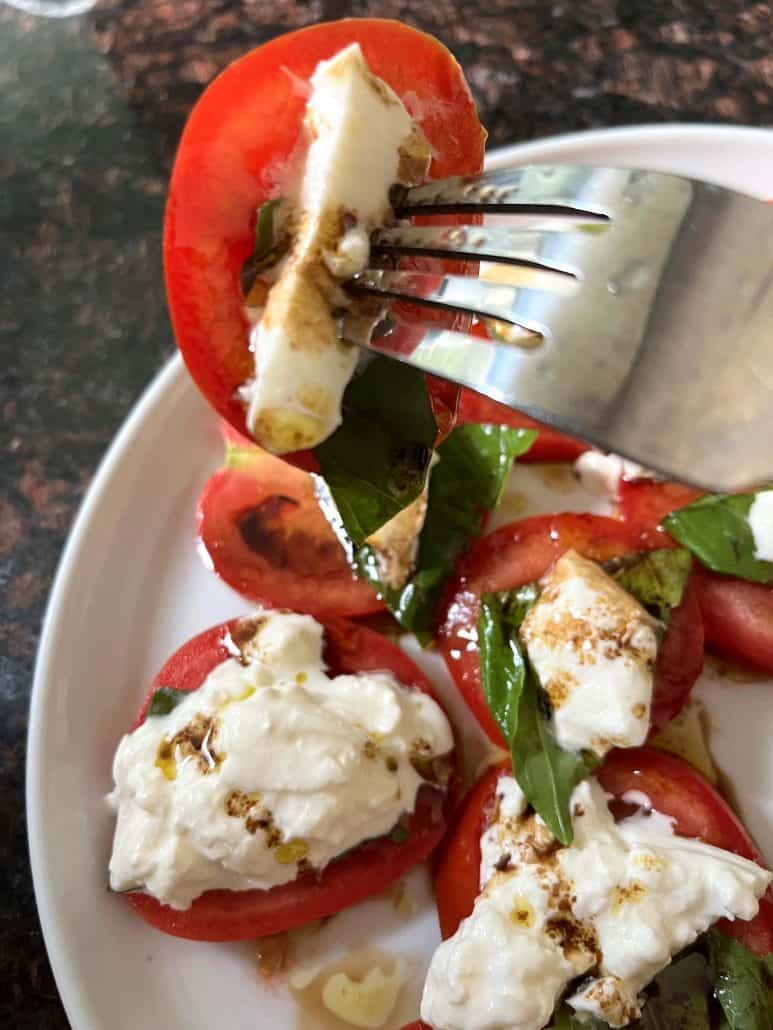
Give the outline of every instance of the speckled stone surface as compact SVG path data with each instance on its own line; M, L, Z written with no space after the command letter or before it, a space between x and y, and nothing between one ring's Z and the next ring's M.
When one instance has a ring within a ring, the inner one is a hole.
M773 4L730 0L714 5L698 0L591 0L585 3L490 0L386 0L382 3L311 0L108 0L86 14L62 19L39 17L0 5L0 358L2 422L0 488L0 1021L19 1030L67 1027L37 923L27 856L23 809L24 749L31 674L46 597L64 539L96 464L134 400L173 348L161 286L159 239L165 182L184 117L208 80L243 51L285 30L345 15L395 16L434 33L450 46L466 70L492 145L584 128L672 120L773 124Z

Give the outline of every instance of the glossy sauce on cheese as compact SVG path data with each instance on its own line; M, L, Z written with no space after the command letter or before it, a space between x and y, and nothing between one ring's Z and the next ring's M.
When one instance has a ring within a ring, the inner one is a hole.
M671 959L721 917L752 919L773 876L754 863L712 846L674 835L672 821L661 814L640 812L615 824L607 805L609 798L593 777L580 783L572 794L573 845L561 848L540 818L528 811L523 793L511 777L501 777L497 786L497 809L481 840L481 892L470 915L433 955L421 1005L422 1018L439 1030L542 1030L567 986L578 977L584 977L566 1000L575 1011L600 1017L613 1026L624 1026L639 1015L638 994Z
M201 685L165 716L152 716L120 742L114 761L115 787L110 798L118 817L110 866L111 885L116 891L140 887L174 908L184 909L206 889L266 889L293 880L304 870L321 867L362 841L389 833L405 811L412 811L427 768L454 746L450 725L437 703L421 691L401 685L390 672L328 676L322 657L323 627L310 616L267 610L254 618L254 636L241 646L241 654L218 665Z

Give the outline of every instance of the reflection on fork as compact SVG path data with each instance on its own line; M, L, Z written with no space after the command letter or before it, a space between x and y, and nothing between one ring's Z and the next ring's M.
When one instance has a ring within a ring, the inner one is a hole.
M766 480L773 470L768 445L773 407L773 210L761 202L714 185L656 172L585 166L535 166L429 183L402 192L395 202L397 218L433 216L433 224L399 223L373 235L374 267L348 283L349 290L412 305L411 349L400 346L401 334L376 335L368 346L471 388L548 423L664 473L708 489L735 490ZM484 263L481 272L474 275L394 267L401 257ZM495 329L493 341L448 326L440 313L477 318ZM488 215L485 225L445 226L441 219L461 214Z

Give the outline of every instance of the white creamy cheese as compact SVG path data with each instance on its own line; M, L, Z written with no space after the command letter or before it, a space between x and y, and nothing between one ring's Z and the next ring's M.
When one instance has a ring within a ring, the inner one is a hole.
M429 473L422 491L416 499L400 511L364 541L375 551L380 580L390 589L398 589L403 586L412 573L418 553L419 538L426 516L429 492Z
M381 965L374 965L361 979L352 979L343 971L336 972L326 980L322 990L322 1003L340 1022L366 1030L382 1030L393 1013L400 993L408 977L407 962L402 958L398 958L391 973L385 972Z
M611 453L605 453L594 450L588 450L579 456L574 463L574 470L582 486L590 492L613 501L617 499L619 484L622 479L646 477L653 475L647 470L634 462Z
M545 931L545 923L556 914L538 880L527 869L497 880L498 889L480 895L471 916L463 920L454 936L440 944L432 958L425 983L420 1010L422 1020L437 1030L536 1030L548 1024L560 993L571 980L588 969L590 965L575 965L565 957L561 948Z
M755 547L755 557L760 560L773 562L773 489L757 493L748 513L748 520L753 536Z
M639 812L615 825L606 803L607 796L595 780L589 780L574 790L573 804L580 805L584 813L573 820L576 835L573 845L558 852L558 864L563 875L573 886L572 914L585 925L592 924L602 957L598 974L566 1000L578 1011L589 1012L617 1027L638 1016L637 995L675 955L721 918L748 920L757 915L759 899L773 878L765 869L732 853L674 834L672 820L658 812Z
M496 819L482 836L481 893L470 916L461 923L455 935L441 944L433 956L422 997L421 1016L436 1030L540 1030L549 1022L555 1006L570 981L588 972L589 978L566 1000L577 1012L593 1014L614 1026L622 1026L639 1016L638 994L673 957L720 918L752 919L773 875L755 864L723 850L674 835L671 820L657 813L639 813L616 824L607 806L608 797L593 777L578 785L572 796L574 843L560 849L542 820L527 812L522 794L512 778L503 776L497 784L498 808Z
M267 888L293 880L303 867L321 868L338 855L366 839L389 833L404 812L412 811L423 779L411 762L448 754L453 746L452 730L441 708L424 693L401 685L389 671L328 677L322 659L323 627L309 616L266 611L255 618L255 635L239 654L217 666L200 687L165 716L154 716L120 741L114 760L115 787L109 798L118 816L110 868L111 887L117 891L140 887L174 908L187 908L198 895L209 889Z
M357 43L318 65L311 79L311 93L304 118L310 141L297 197L292 197L294 233L292 249L270 291L261 317L251 334L251 347L255 354L255 379L241 391L248 403L247 423L256 441L272 452L281 453L314 446L328 437L340 423L340 400L357 362L357 349L339 342L333 308L345 308L348 303L337 282L367 267L370 233L389 216L389 190L397 181L407 185L424 179L430 158L428 144L393 90L370 72Z
M484 886L491 879L504 852L501 839L503 827L517 826L528 805L525 795L515 779L509 776L501 776L497 783L497 818L483 833L480 844L481 850L480 884Z
M440 459L435 451L429 464L423 488L419 496L368 537L365 542L374 550L378 566L379 578L385 585L393 589L398 589L404 585L413 571L418 554L420 536L425 520L429 499L430 477L434 467Z
M567 750L590 749L602 757L612 746L625 747L642 745L648 733L653 686L653 670L657 649L655 625L648 613L598 565L569 550L558 559L544 581L541 596L524 621L520 633L530 659L553 708L557 740Z

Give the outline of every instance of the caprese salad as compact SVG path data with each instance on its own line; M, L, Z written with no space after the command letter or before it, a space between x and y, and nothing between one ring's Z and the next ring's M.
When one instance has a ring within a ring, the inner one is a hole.
M452 730L424 675L398 647L370 629L334 617L323 625L308 615L269 609L211 629L185 644L161 669L140 711L135 728L121 740L114 759L115 786L109 798L117 817L110 867L111 890L126 891L134 910L149 923L176 936L215 941L252 939L332 914L388 886L431 852L443 835L456 777Z
M201 548L214 571L250 603L244 617L206 630L179 649L157 674L132 728L117 744L109 802L117 817L108 880L141 918L166 933L199 941L239 941L274 935L338 912L383 890L431 855L442 941L430 959L419 1015L433 1030L568 1030L588 1026L752 1030L773 1028L773 877L743 826L713 784L662 735L681 723L707 647L733 660L773 672L773 488L736 496L702 496L567 439L497 404L379 357L362 363L357 345L385 313L347 292L346 281L372 264L370 233L391 220L394 188L482 168L484 134L459 65L436 40L395 21L350 20L307 28L267 43L232 65L204 92L185 127L171 182L163 237L167 290L176 338L194 380L223 421L227 458L201 495L197 519ZM522 519L483 535L518 459L573 462L581 482L610 496L610 514L554 514ZM392 638L399 629L438 649L467 708L490 740L489 767L462 799L463 764L454 727L425 675ZM361 620L380 614L389 637ZM397 312L395 332L411 337Z

